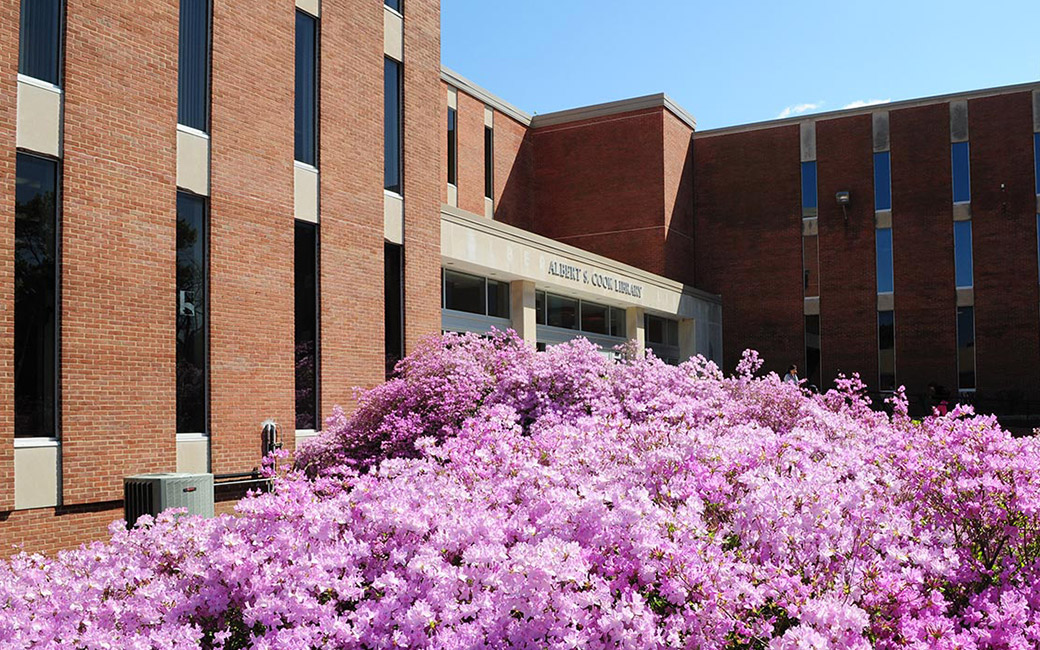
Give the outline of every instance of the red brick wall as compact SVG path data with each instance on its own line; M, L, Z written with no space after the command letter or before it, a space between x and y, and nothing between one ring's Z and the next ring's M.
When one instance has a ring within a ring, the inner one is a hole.
M534 155L533 136L528 127L500 112L496 111L494 117L494 149L495 219L522 228L528 228L532 217L534 197Z
M8 2L0 5L0 218L2 222L0 229L0 348L3 352L0 358L0 513L14 507L13 431L13 361L13 327L15 201L16 83L18 60L19 3Z
M122 498L122 475L175 469L174 285L175 281L175 145L178 13L176 3L162 0L129 3L97 0L69 0L67 7L64 124L64 167L62 229L62 355L61 382L63 503L70 505Z
M891 111L890 116L895 316L896 380L913 396L924 396L928 383L935 382L955 392L957 385L956 347L956 298L954 273L949 104L940 104Z
M457 185L458 191L458 208L480 215L485 214L484 201L484 103L460 91L458 97L457 129L458 163Z
M443 163L434 163L446 159L446 138L444 134L440 79L440 3L432 0L405 2L404 64L405 90L404 165L405 169L404 186L405 201L404 230L405 340L407 353L413 350L419 340L440 331L440 192L444 184ZM483 182L478 191L483 192Z
M326 418L337 404L349 409L353 404L353 386L374 386L384 378L383 241L384 178L383 157L383 79L384 75L383 8L379 3L323 2L321 25L321 157L321 280L320 399L322 412Z
M693 193L694 165L692 129L669 111L663 111L663 171L664 217L666 258L663 266L665 276L694 285L694 266L692 262L693 246L693 216L694 200Z
M85 543L109 538L107 528L114 521L123 518L122 501L104 501L95 503L55 508L24 510L0 513L0 562L19 552L54 554L58 551L76 547Z
M216 2L213 17L210 283L211 397L212 468L215 473L246 471L261 463L260 425L266 418L276 419L288 439L294 428L293 160L294 140L294 7L288 4L259 7L251 3Z
M828 388L839 372L848 375L858 372L870 388L878 387L876 296L872 118L869 114L816 122L820 285L821 357L821 389ZM851 196L847 220L833 196L839 191L849 191Z
M971 164L977 376L978 394L1010 391L1032 400L1040 399L1040 297L1037 275L1036 203L1034 191L1033 130L1031 95L1026 92L969 101L969 129Z
M724 370L732 371L745 348L756 348L767 361L763 369L781 372L791 363L804 363L804 333L801 249L799 130L797 124L765 130L698 137L694 140L695 249L694 260L698 288L723 295ZM827 356L825 331L823 357Z

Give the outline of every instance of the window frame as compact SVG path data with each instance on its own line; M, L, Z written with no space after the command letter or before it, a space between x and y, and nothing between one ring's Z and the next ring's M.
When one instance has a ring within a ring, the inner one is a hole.
M404 120L403 75L404 77L403 63L388 56L384 56L384 190L403 197L404 191L404 130L403 126ZM388 154L391 150L391 145L389 141L389 133L390 121L387 109L390 105L390 99L387 93L388 84L387 73L392 66L396 76L395 90L396 94L396 119L393 125L396 136L396 145L395 161L396 185L389 184L389 173L392 168Z
M953 221L954 237L954 251L955 285L956 289L972 289L974 285L973 250L973 229L971 220ZM962 264L962 248L965 244L967 247L965 260L967 264L966 269ZM970 281L966 284L962 283L961 273L966 273ZM966 232L966 240L964 237Z
M295 399L294 416L295 414L295 431L321 431L321 289L321 258L320 253L321 229L319 223L301 219L294 219L294 259L300 257L297 242L300 225L314 229L312 235L314 240L313 253L314 293L313 299L314 313L314 329L313 338L314 374L313 385L314 427L300 427L299 400ZM294 320L298 322L299 313L296 307L300 297L299 276L297 275L298 265L294 263ZM298 350L300 342L298 338L299 331L294 327L294 351ZM299 390L294 372L294 398ZM295 366L300 363L300 359L294 355Z
M198 435L209 436L212 428L211 389L212 360L211 291L212 282L210 265L211 261L211 212L210 197L199 194L177 187L176 194L179 203L181 196L201 202L203 212L202 219L203 241L201 248L203 263L203 312L204 316L203 337L203 411L202 415L203 431L180 431L179 423L175 428L177 435ZM180 284L175 286L174 301L179 305ZM180 407L175 398L175 413L178 421L180 418ZM175 361L180 362L176 350L176 336L177 330L175 325L174 335L175 339ZM179 209L177 209L177 220L180 221ZM179 392L179 384L176 384L176 392ZM180 316L178 307L176 314Z
M321 39L320 18L298 8L296 12L295 46L294 61L294 161L315 168L319 168L320 156L320 47ZM300 94L299 68L300 64L299 22L301 17L310 21L313 31L312 45L313 49L312 65L313 87L311 88L313 104L309 123L303 126L309 127L311 131L309 144L312 149L311 160L301 160L299 136L301 121L299 108Z
M873 153L874 169L874 191L875 211L883 211L892 209L891 171L891 156L890 151L881 151Z
M203 90L203 128L182 121L181 107L182 97L181 81L183 73L181 56L183 24L183 8L185 0L179 0L178 6L181 13L178 25L178 64L177 125L208 135L211 131L212 109L212 67L213 45L212 41L213 27L213 0L200 0L206 4L205 61L205 86Z
M952 199L954 204L965 204L971 202L971 186L970 143L965 141L951 143L951 175ZM963 169L960 168L959 162L963 162Z
M457 108L449 106L447 115L448 119L447 132L447 183L457 187L458 181L458 112Z
M875 241L876 285L878 294L894 294L894 233L891 227L875 228ZM887 237L886 257L882 260L882 239ZM887 288L882 286L882 269L883 265L885 268L887 283Z
M57 50L54 54L55 61L54 80L47 79L31 74L23 69L24 31L24 11L27 4L34 2L34 0L21 0L19 4L19 48L17 66L17 75L59 89L63 89L64 77L66 22L66 0L55 0L57 12L56 21L56 32L54 36L54 45Z
M485 124L484 129L484 194L485 198L494 201L494 127Z

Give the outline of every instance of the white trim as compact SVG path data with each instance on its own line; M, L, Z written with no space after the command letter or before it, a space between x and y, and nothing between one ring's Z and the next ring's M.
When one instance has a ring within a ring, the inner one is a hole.
M63 94L62 88L52 83L29 76L18 73L17 78L18 82L24 83L59 94L59 95Z
M311 164L299 161L294 159L294 167L300 169L313 172L315 173L319 173L319 169Z
M187 442L206 441L210 440L210 435L205 433L176 433L176 442Z
M297 429L295 432L295 436L297 439L304 438L310 438L318 436L321 432L317 430L313 429Z
M402 13L396 10L389 6L384 3L384 9L392 14L396 15L402 19L404 19L404 17Z
M176 126L177 131L193 135L204 138L209 141L210 135L204 131L178 123Z
M403 200L404 198L402 194L391 190L384 189L384 195L396 198Z
M531 126L532 116L523 111L451 70L442 66L441 71L441 80L460 91L480 101L525 126Z
M29 438L14 438L14 449L40 448L57 448L61 446L60 440L56 438L38 437L33 437Z

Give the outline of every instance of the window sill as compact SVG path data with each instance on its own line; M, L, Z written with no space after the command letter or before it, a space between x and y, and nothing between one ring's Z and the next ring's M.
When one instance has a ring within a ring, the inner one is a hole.
M403 200L404 197L401 193L391 190L384 189L384 195L387 196Z
M176 127L178 131L189 134L209 140L210 136L207 132L191 127L178 123Z
M384 9L392 14L397 16L403 19L404 17L402 13L385 4L384 5Z
M14 438L14 449L43 448L56 448L61 446L60 442L57 438L37 437L29 437L25 438Z
M22 74L18 74L16 79L20 82L53 92L59 95L63 93L62 88L50 82Z
M294 160L294 167L303 170L309 171L314 173L318 173L319 171L317 167L311 164L304 162Z
M210 435L205 433L176 433L176 442L188 442L207 441L210 439Z

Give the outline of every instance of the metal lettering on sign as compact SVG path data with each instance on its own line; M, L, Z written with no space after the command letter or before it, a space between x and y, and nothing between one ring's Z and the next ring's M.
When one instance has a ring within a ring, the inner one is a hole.
M549 264L548 273L549 275L589 285L609 291L637 298L642 298L643 286L623 280L583 269L573 265L554 261Z

